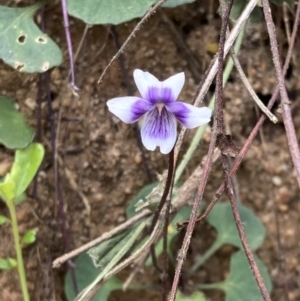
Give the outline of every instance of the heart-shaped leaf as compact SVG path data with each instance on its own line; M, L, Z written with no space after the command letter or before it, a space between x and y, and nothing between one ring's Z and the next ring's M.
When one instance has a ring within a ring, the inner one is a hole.
M240 240L232 212L230 202L226 202L224 203L217 203L213 208L207 218L207 222L215 228L217 232L217 238L207 251L203 254L197 258L195 263L189 271L188 274L191 275L201 266L205 263L205 261L213 255L222 245L226 244L230 244L240 248L242 246ZM255 250L261 246L265 238L266 230L260 219L249 209L242 205L239 205L238 207L244 227L245 233L252 250Z
M226 301L254 301L263 301L263 299L258 288L257 284L251 271L249 267L248 261L243 251L242 250L232 255L230 263L230 272L228 278L223 282L216 285L225 292L226 296ZM272 285L268 271L264 264L255 256L255 260L262 276L268 291L271 292L272 288Z
M6 201L10 201L21 196L25 191L29 185L36 173L41 163L44 156L44 149L42 145L38 143L33 143L23 149L17 150L15 154L15 158L10 172L7 174L2 182L0 182L0 197Z
M217 203L213 208L207 218L208 223L212 225L216 229L217 233L217 240L220 245L227 244L233 245L237 247L241 247L240 239L237 231L235 222L233 216L230 203L228 201L223 203ZM259 218L255 215L253 211L242 205L238 206L239 211L244 227L245 233L252 250L258 249L262 244L265 238L266 230L263 224Z
M34 136L34 132L32 128L26 123L24 118L22 114L15 108L14 102L11 98L4 96L0 96L0 143L4 145L6 148L13 149L24 148L32 142ZM1 43L0 46L1 49Z
M11 8L3 6L0 6L0 57L9 65L22 72L44 72L53 67L61 64L62 60L62 53L58 46L45 34L40 30L33 20L33 16L38 9L44 4L42 3L38 3L31 6L20 8Z
M79 255L74 262L75 264L75 269L76 281L78 286L78 290L81 291L91 283L92 283L99 274L99 270L94 266L90 257L86 253L82 253L84 254ZM91 301L107 301L109 296L112 291L117 290L122 288L122 282L115 277L113 277L104 283L102 287L96 294ZM76 296L72 283L70 272L67 272L65 279L65 284L64 288L68 301L73 301Z
M138 0L140 1L132 0L108 0L85 0L84 3L80 0L68 0L68 10L69 14L82 20L88 24L112 24L117 25L121 23L126 22L135 18L142 17L146 12L157 0Z

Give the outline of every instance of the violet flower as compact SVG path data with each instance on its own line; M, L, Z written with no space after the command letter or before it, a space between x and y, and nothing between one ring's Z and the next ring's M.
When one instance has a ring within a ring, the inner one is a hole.
M141 136L142 142L146 149L154 151L158 145L162 154L167 154L171 151L175 144L177 136L177 128L176 119L185 127L191 129L197 127L210 121L211 111L208 107L203 107L199 108L192 105L176 101L182 89L185 79L184 73L179 73L161 82L149 72L143 72L142 70L136 69L133 74L136 85L142 97L137 97L131 96L114 98L108 101L107 104L109 111L128 124L134 123L144 116L143 122L141 128Z

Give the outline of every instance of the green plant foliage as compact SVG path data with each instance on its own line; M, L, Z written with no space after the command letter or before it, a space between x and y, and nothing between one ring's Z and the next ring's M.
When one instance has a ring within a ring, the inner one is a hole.
M126 215L127 219L129 219L135 215L136 215L135 206L140 200L146 201L145 200L147 199L145 199L153 189L154 188L158 185L158 181L154 183L150 184L143 187L139 192L130 202L126 209Z
M246 257L243 251L241 250L232 255L230 263L230 272L228 277L225 281L220 284L218 284L218 288L222 289L225 293L226 297L225 301L254 301L262 301L263 299L258 288L257 284L251 271ZM272 288L272 284L267 269L263 263L256 257L254 257L266 285L268 291L271 292Z
M240 248L241 244L239 236L237 231L235 222L233 216L230 203L228 201L223 203L217 203L213 208L211 212L207 218L207 222L213 226L216 230L218 235L216 240L219 244L217 245L230 244ZM249 209L242 205L239 205L238 207L244 227L246 236L253 251L254 250L258 249L262 244L265 238L266 230L263 224L259 218L255 215L253 211Z
M10 172L7 174L2 182L0 182L0 197L6 201L10 201L22 195L25 191L29 185L36 173L41 163L44 156L44 149L42 145L38 143L33 143L23 149L16 151L15 156L14 162Z
M118 252L122 246L127 240L131 234L132 232L130 228L129 230L128 230L109 239L104 241L95 247L92 248L87 252L93 261L94 265L101 271L102 268L105 267Z
M0 143L4 145L6 148L13 149L24 148L32 142L34 136L34 132L32 128L28 125L27 125L23 116L15 107L14 102L11 98L4 96L0 96ZM1 43L0 48L1 50Z
M79 291L81 291L91 283L92 283L99 274L99 270L93 265L92 261L86 253L82 253L84 254L79 255L74 262L75 264L75 271L76 279ZM92 301L106 301L112 291L117 290L122 288L122 282L115 277L113 277L104 283L102 287L93 298ZM68 271L65 278L64 290L68 301L73 301L76 296L74 290L70 274Z
M176 301L205 301L207 300L202 292L198 291L197 291L192 294L188 296L185 295L179 291L178 290L176 297Z
M25 244L29 245L30 244L34 243L36 241L36 237L37 231L34 229L30 229L32 230L28 230L25 234L22 239L22 243Z
M171 8L181 5L191 3L197 0L169 0L162 5L164 7Z
M19 205L20 204L26 200L26 195L27 194L23 193L15 198L14 199L14 203L15 205Z
M0 258L0 270L9 270L15 268L17 265L17 261L15 259L11 258L6 259Z
M33 20L33 16L35 13L43 4L42 2L30 6L21 8L11 8L3 6L0 6L0 57L9 65L22 72L44 72L53 67L61 64L62 60L62 54L59 48L46 34L42 33Z
M101 266L101 270L99 274L90 285L87 286L79 295L75 300L81 301L85 300L85 298L97 285L97 284L101 282L104 277L108 275L108 274L118 263L132 247L141 234L145 228L147 224L144 220L134 229L133 228L127 236L125 241L125 239L124 239L114 248L117 248L117 252L113 252L115 253L110 257L111 259L107 264L106 266ZM101 258L96 258L97 260L101 260ZM95 257L97 256L96 252L95 254L94 253Z
M97 246L92 248L88 251L88 255L92 258L95 265L99 270L100 272L104 274L105 270L113 268L131 248L134 244L139 236L146 226L146 222L141 222L137 226L126 231L122 234L120 234L107 241L105 241Z
M6 223L10 221L6 216L2 215L0 215L0 226L5 224Z
M132 0L109 0L111 1L103 0L85 0L84 5L83 5L81 0L68 0L68 10L69 14L82 20L88 24L112 24L117 25L121 23L129 21L135 18L142 17L146 12L157 0L138 0L140 1Z

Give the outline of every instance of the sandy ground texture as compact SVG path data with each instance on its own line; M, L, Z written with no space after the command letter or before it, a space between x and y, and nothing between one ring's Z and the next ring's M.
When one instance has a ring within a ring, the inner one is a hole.
M167 166L167 157L157 151L142 153L137 141L137 133L132 125L126 125L107 111L106 102L110 98L129 95L119 62L115 62L108 72L101 85L97 84L98 77L116 52L115 43L107 28L100 26L90 27L76 62L76 84L80 88L79 97L74 97L68 85L69 64L59 4L46 9L45 16L46 31L53 37L64 51L64 64L50 71L43 79L35 74L21 74L0 61L0 93L14 98L31 125L37 129L36 140L40 139L46 148L46 155L37 180L36 189L29 188L27 201L20 205L17 211L21 234L31 227L37 229L37 242L23 250L30 292L33 300L49 300L64 301L63 281L67 266L54 270L50 267L53 259L97 237L125 220L125 208L134 195L145 185L155 179ZM273 111L280 120L276 125L267 120L251 147L237 173L235 188L239 191L239 200L253 210L262 220L267 229L267 237L258 254L269 270L274 287L271 300L280 301L300 300L299 275L300 271L299 236L299 193L288 149L286 136L278 104ZM178 39L163 20L161 14L156 14L142 28L128 46L124 54L125 67L129 75L128 80L134 95L138 95L132 76L133 69L147 70L162 80L184 70L187 82L179 98L191 103L199 80L188 63L190 59L177 47ZM165 12L199 64L198 75L202 77L217 47L220 21L216 11L217 5L206 7L198 2ZM276 84L276 80L266 30L263 24L251 25L247 28L246 37L239 55L240 61L254 89L264 101L268 101ZM234 70L225 89L225 112L226 132L231 135L237 145L242 146L258 119L260 113ZM192 284L200 279L206 283L223 280L228 273L228 258L233 249L229 247L222 247L188 283ZM286 82L290 96L294 121L298 136L300 138L300 103L298 97L300 83L299 52L295 51ZM16 271L0 272L0 301L18 301L22 300ZM206 223L197 228L193 237L187 265L211 244L215 233ZM56 144L58 155L59 185L64 203L62 211L58 204L56 194L58 187L55 180L51 136L51 115L58 133ZM109 300L160 300L160 293L156 291L131 291L125 294L118 292L112 294ZM9 226L1 226L0 257L14 256L13 243ZM210 138L208 131L185 171L182 180L187 179L206 152ZM209 201L222 181L222 168L218 163L211 173L204 198ZM275 18L280 39L280 50L284 59L288 44L283 24L282 9L275 9ZM84 23L72 18L70 27L74 48L78 48L84 29ZM122 44L139 20L134 21L115 27L115 31ZM0 156L0 170L3 177L13 154L1 147ZM140 277L147 283L159 283L159 275L152 267ZM224 295L219 292L207 292L210 300L224 300ZM187 148L195 131L189 130L185 140L181 156ZM42 87L40 113L38 113L38 87ZM53 112L49 112L47 100L47 84ZM0 214L8 214L4 204L0 203ZM66 226L65 234L62 229L64 222ZM295 49L300 46L297 41Z

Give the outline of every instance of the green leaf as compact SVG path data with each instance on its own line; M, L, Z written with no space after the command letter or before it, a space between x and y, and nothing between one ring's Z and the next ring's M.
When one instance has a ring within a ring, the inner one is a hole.
M15 268L17 265L17 261L15 259L11 258L6 259L0 258L0 270L9 270Z
M37 240L36 239L37 230L33 229L29 230L25 233L25 234L22 239L22 243L28 245L33 243Z
M7 174L2 182L0 182L0 196L6 201L10 201L16 198L23 194L32 180L36 173L42 161L44 154L44 149L42 145L38 143L34 143L23 149L16 151L15 156L14 162L10 172Z
M181 5L191 3L197 0L169 0L162 5L162 6L167 8L171 8Z
M132 229L125 231L109 239L104 241L95 247L92 248L87 252L93 261L94 265L101 271L111 260L118 252L127 241L127 240L132 234Z
M226 295L225 301L254 301L262 301L263 299L258 288L257 284L251 271L249 265L248 261L243 251L241 250L232 255L230 263L230 272L228 277L225 281L218 285L220 289L224 291ZM272 284L267 269L263 263L256 257L254 257L266 285L268 291L271 292L272 288Z
M76 299L76 300L81 301L85 299L85 298L95 287L108 273L111 269L113 269L131 248L145 228L148 222L144 221L134 228L127 236L126 242L124 238L118 245L118 251L113 254L109 263L105 266L101 267L102 268L100 273L90 285L82 291ZM100 258L97 260L101 260ZM97 256L97 254L94 255Z
M117 25L121 23L126 22L135 18L142 17L146 12L157 0L121 0L85 0L83 5L81 0L68 0L68 10L69 14L82 20L88 24L112 24Z
M129 219L135 215L136 215L135 206L140 200L146 201L145 200L147 199L145 199L153 189L154 188L158 185L158 181L154 183L150 184L143 187L139 192L130 202L126 209L126 213L127 219Z
M206 299L203 293L199 291L197 291L192 294L188 296L185 295L179 291L178 290L176 297L176 301L206 301Z
M242 247L233 216L230 203L228 201L223 203L217 203L213 208L211 212L207 218L208 223L212 225L216 230L218 234L217 239L219 245L230 244L240 248ZM265 238L266 230L261 220L255 215L253 211L249 209L242 205L239 205L238 207L244 227L247 238L252 250L258 249L262 244Z
M2 215L0 215L0 226L10 221L6 216Z
M33 20L34 13L45 3L41 2L31 6L20 8L11 8L3 6L0 6L0 57L9 65L22 72L44 72L53 67L61 64L62 60L62 53L58 46L45 34L40 30Z
M26 123L24 118L22 114L15 108L14 102L11 98L4 96L0 96L0 143L4 145L6 148L13 149L24 148L32 142L34 136L34 132L32 128ZM0 46L1 49L1 43Z
M86 253L82 253L84 254L79 255L74 262L75 264L75 269L76 281L78 286L78 290L81 291L91 283L92 283L99 274L99 270L93 265L92 261ZM122 288L122 282L115 277L113 277L106 281L102 287L97 293L91 301L107 301L109 296L112 291L117 290ZM76 296L74 290L70 274L70 272L66 273L64 289L68 301L73 301Z
M26 195L27 194L23 193L22 194L18 196L15 198L14 199L14 204L17 205L21 204L22 203L26 200Z
M136 226L127 230L120 234L111 238L111 239L105 241L101 243L97 246L90 249L87 253L92 259L96 267L102 272L107 266L112 264L112 262L118 263L127 252L133 245L146 225L147 223L143 222Z

